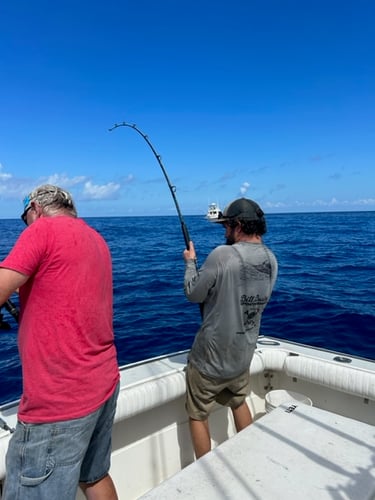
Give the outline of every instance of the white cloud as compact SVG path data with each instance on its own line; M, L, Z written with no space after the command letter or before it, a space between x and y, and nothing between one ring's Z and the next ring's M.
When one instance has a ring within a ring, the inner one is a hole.
M134 180L135 179L133 174L128 174L123 180L124 184L127 184L133 182Z
M250 183L249 183L245 181L245 183L244 181L240 188L240 193L244 196L248 190L250 186Z
M12 176L11 174L4 172L3 171L3 167L1 163L0 165L0 180L1 182L9 180Z
M328 209L332 208L338 210L347 209L359 209L361 206L365 209L371 209L371 207L375 207L375 199L371 198L366 199L348 200L340 200L335 197L328 200L316 199L312 201L303 201L297 200L285 203L286 202L267 202L263 205L267 208L271 208L273 209L282 208L286 209L288 208L292 209L297 208L305 210L315 208Z
M356 201L355 203L359 205L370 206L375 206L375 199L368 198L370 199L361 199Z
M117 198L116 194L120 189L122 185L128 184L134 181L134 176L130 174L122 179L120 183L111 182L101 185L93 183L88 176L82 175L70 177L65 173L55 173L46 176L42 176L37 179L20 178L16 178L11 174L3 172L3 167L0 162L0 195L9 199L20 199L38 186L44 184L50 184L60 186L72 192L74 197L88 200L95 199L110 199ZM78 195L81 190L81 196Z
M275 209L276 208L284 208L288 206L283 202L273 202L267 201L264 203L262 203L262 207L267 208Z
M84 185L83 193L85 198L92 199L110 199L115 197L114 195L118 192L121 186L113 182L110 182L104 185L94 185L91 181L87 181Z
M45 181L44 181L46 184L50 184L60 186L66 188L66 189L81 183L85 182L87 178L86 176L77 176L70 178L65 174L59 174L55 173L47 177Z

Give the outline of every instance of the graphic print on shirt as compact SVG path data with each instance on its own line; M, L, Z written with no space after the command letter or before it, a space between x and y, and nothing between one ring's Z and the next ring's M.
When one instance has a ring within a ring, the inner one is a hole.
M240 258L240 284L241 282L245 293L242 294L240 298L240 304L242 309L243 319L243 324L245 331L240 333L249 332L255 328L258 328L260 316L266 305L269 299L270 290L264 290L264 294L260 295L261 294L252 295L248 293L249 285L251 290L251 284L258 282L261 287L264 281L271 282L271 273L272 275L271 262L266 252L265 255L265 259L258 264L254 264L246 262L239 249L234 247Z

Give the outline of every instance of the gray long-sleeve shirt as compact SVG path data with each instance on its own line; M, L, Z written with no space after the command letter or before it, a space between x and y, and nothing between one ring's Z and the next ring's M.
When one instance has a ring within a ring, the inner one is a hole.
M198 273L193 260L186 262L184 284L186 297L192 302L203 303L202 324L196 336L188 359L201 373L212 378L229 379L237 376L249 368L256 345L262 313L271 295L276 280L278 267L275 255L264 244L243 242L219 246L211 252Z

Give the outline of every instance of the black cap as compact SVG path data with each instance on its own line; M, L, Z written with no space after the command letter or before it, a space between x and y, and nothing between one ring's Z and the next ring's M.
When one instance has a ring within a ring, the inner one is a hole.
M212 219L213 222L223 223L228 221L232 219L238 219L250 221L258 221L262 219L264 215L264 213L257 203L252 200L244 198L240 198L230 203L219 216L217 219Z

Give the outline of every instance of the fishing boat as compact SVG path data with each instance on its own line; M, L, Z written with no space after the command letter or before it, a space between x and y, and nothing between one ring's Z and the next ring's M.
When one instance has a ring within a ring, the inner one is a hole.
M185 373L188 352L184 351L121 367L121 387L113 431L113 446L111 472L120 500L142 499L177 499L239 498L268 500L281 499L341 499L369 500L375 497L375 361L269 337L260 336L250 369L251 387L248 403L255 422L239 433L235 433L231 412L218 405L210 418L213 451L195 461L184 407ZM16 424L17 405L16 401L0 407L2 428L0 432L0 479L5 477L5 455L12 430ZM79 490L77 500L84 499L83 495Z
M221 211L218 204L214 202L209 204L206 216L207 219L212 220L218 219L220 214L221 214Z

